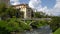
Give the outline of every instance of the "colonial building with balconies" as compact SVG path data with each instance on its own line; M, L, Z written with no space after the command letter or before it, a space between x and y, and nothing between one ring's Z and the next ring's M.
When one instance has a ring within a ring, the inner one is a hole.
M18 5L14 5L13 8L21 10L19 11L21 12L22 11L24 15L23 19L24 18L27 19L31 19L32 18L33 10L27 5L29 4L22 4Z

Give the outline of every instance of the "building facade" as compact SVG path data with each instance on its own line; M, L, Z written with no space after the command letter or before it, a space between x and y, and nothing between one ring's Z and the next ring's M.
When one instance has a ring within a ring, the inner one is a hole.
M32 16L33 10L27 5L29 4L21 4L19 5L14 5L13 7L17 9L18 9L24 13L24 18L27 19L25 18L30 19L32 18Z

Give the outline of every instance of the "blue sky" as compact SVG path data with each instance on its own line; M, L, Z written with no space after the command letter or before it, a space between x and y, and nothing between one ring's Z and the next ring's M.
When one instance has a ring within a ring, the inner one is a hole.
M14 5L25 3L27 4L32 8L36 9L40 11L42 11L48 14L59 15L60 15L60 0L10 0L11 4Z
M41 0L42 2L42 6L47 6L49 8L53 8L56 3L56 0Z
M19 3L24 3L28 4L29 2L29 0L18 0L21 2Z
M56 3L56 0L41 0L42 4L41 2L42 7L47 6L49 8L53 8ZM22 3L20 4L24 3L28 4L30 0L19 0L18 2ZM14 1L11 1L11 3L14 3Z

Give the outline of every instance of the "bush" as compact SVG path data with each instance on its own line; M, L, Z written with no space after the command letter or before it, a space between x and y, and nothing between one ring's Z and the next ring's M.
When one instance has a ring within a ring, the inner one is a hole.
M51 28L54 33L60 26L60 17L52 17L52 19L50 25Z
M48 21L44 20L40 20L35 22L34 22L30 25L33 26L35 28L40 28L40 26L42 26L47 25Z
M8 22L1 20L0 23L0 34L9 34L9 31L7 29L6 31L7 23Z
M59 28L53 33L56 34L60 34L60 28Z

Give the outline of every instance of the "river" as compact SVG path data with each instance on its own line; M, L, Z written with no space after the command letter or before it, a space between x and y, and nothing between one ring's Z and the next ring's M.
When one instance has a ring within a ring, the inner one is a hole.
M51 30L49 25L45 25L47 26L41 26L41 27L37 29L33 29L33 31L26 31L20 34L52 34L52 30Z

